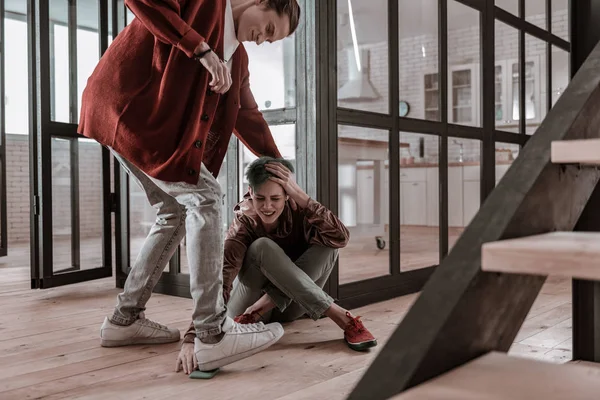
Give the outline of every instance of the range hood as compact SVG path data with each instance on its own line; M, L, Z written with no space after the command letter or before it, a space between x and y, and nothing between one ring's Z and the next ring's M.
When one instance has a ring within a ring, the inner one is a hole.
M349 102L356 101L374 100L380 97L376 90L370 81L369 76L369 63L370 52L366 49L357 49L360 60L358 64L356 61L356 55L353 47L346 47L347 58L348 80L338 91L338 99Z

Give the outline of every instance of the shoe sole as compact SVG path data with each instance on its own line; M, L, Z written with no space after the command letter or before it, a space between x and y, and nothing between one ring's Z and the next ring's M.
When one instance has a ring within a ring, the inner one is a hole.
M155 338L146 338L148 339L140 338L131 338L123 340L109 340L101 339L101 347L120 347L132 345L137 345L160 344L165 344L169 343L178 342L180 338L175 339Z
M364 351L376 346L377 346L377 340L373 340L365 342L354 344L353 344L349 342L345 339L346 343L350 349L357 351Z
M281 332L281 334L275 337L270 341L259 347L254 348L242 353L235 354L221 359L204 363L198 363L198 370L205 372L217 369L249 357L266 349L275 343L283 336L284 332Z

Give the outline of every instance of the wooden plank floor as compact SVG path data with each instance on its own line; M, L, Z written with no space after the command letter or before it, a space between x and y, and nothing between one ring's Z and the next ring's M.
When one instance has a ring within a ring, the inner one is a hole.
M418 294L410 295L354 310L378 338L381 345L370 353L355 353L343 344L341 332L333 323L325 319L318 321L302 320L285 325L286 333L282 340L267 351L224 368L217 377L209 381L193 380L173 371L180 344L105 349L99 346L99 328L104 316L111 312L117 292L112 278L43 291L29 289L29 253L27 246L12 246L8 257L0 258L0 393L0 399L162 399L195 399L200 398L260 400L344 399L405 314ZM511 351L515 355L559 362L569 361L571 354L571 311L570 280L550 278L544 287ZM149 302L147 316L185 330L191 314L191 300L155 294Z

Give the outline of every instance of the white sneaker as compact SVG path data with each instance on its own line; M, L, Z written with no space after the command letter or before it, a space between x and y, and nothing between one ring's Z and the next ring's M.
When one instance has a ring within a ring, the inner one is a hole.
M219 343L211 344L204 343L195 337L195 353L198 363L198 369L201 371L209 371L232 363L248 357L261 351L269 347L276 342L282 337L284 332L280 323L271 323L266 325L261 322L253 324L239 324L235 322L229 317L227 317L222 328L224 335L222 339Z
M144 314L142 312L139 317L132 325L126 326L122 326L114 324L106 317L101 328L101 346L106 347L114 347L139 344L156 344L169 343L179 341L180 337L180 333L178 329L172 329L145 318Z

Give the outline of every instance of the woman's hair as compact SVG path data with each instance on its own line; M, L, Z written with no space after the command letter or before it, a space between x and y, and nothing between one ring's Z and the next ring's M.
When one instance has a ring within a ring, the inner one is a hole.
M267 9L274 9L279 16L286 15L288 16L290 23L290 30L289 35L293 34L297 28L299 24L301 14L301 10L299 5L296 0L265 0L265 2Z
M246 177L248 181L251 188L255 190L268 180L271 176L276 176L266 170L265 165L272 162L281 164L294 173L294 167L289 161L282 158L276 158L264 156L259 158L251 163L248 167L246 171Z

